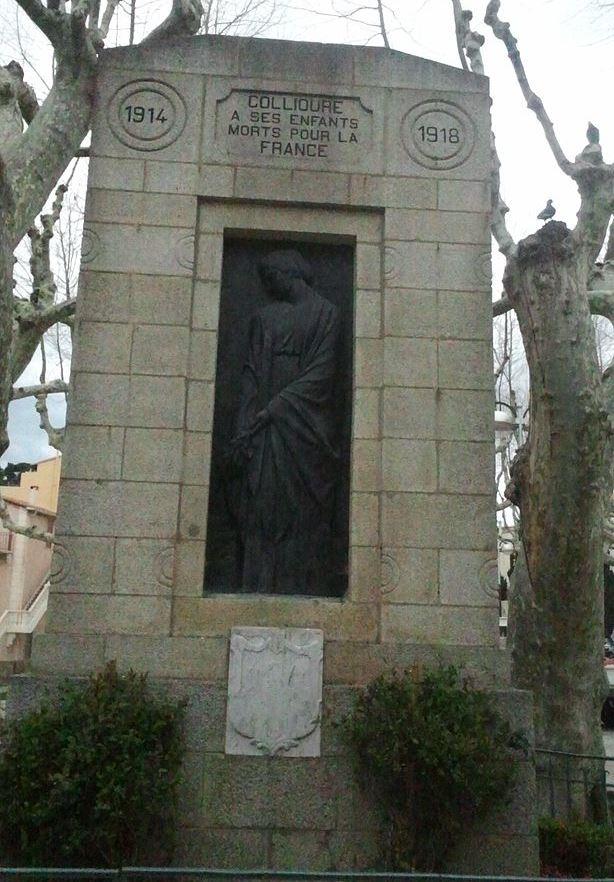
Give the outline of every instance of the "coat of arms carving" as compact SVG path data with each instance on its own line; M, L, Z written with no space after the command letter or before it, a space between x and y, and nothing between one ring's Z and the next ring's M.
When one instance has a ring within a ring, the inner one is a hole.
M320 755L320 732L322 685L323 632L316 629L240 627L231 630L226 736L226 754L315 757Z

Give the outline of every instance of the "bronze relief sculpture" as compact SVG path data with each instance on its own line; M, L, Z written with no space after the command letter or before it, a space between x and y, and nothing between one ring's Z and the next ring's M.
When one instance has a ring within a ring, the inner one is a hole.
M240 396L235 431L225 454L228 505L237 526L240 580L239 591L273 594L320 594L329 573L335 487L339 471L337 395L338 347L340 324L337 308L315 290L310 264L296 250L286 249L271 252L260 261L259 274L271 301L250 318L248 348L242 370Z

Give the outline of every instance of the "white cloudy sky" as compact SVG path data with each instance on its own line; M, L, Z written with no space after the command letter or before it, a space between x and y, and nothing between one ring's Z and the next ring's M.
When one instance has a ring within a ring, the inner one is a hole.
M612 79L614 72L614 9L600 11L598 0L503 0L500 16L512 24L531 84L543 99L564 150L573 158L585 145L585 130L589 120L599 127L606 160L614 161L614 115L612 111ZM573 225L578 204L575 188L554 163L537 122L526 109L502 43L494 39L481 20L488 0L464 1L462 5L474 11L474 27L488 37L483 52L493 98L493 122L502 163L502 192L511 210L507 221L515 238L532 232L536 215L550 197L558 207L557 217ZM453 27L451 0L390 0L388 18L390 40L395 49L459 66ZM283 4L278 0L278 24L266 35L292 39L363 43L375 35L367 28L326 14L334 10L330 0L291 0ZM0 64L16 57L25 66L26 76L42 96L50 77L50 58L44 43L13 0L0 0ZM33 460L49 453L30 400L13 404L10 427L13 443L2 460ZM137 38L159 20L167 6L163 0L138 0ZM127 40L126 18L122 17L107 42L122 43ZM53 418L60 421L63 410L62 397L54 395L50 403ZM342 14L363 3L334 0L334 9ZM25 380L36 383L40 366L34 365ZM225 0L228 7L242 0ZM372 45L382 45L378 39L372 39Z

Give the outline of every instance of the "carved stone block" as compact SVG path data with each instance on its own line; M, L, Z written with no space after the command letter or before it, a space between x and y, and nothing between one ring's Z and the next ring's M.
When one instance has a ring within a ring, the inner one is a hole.
M317 629L240 627L231 631L226 732L226 753L239 755L316 757L320 755L320 740L323 650L323 632Z

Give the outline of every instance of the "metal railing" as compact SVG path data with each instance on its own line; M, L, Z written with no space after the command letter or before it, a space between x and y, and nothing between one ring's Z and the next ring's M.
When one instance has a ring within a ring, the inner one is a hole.
M0 868L0 882L17 882L29 880L50 880L70 880L74 882L97 882L101 880L116 880L120 882L155 882L185 880L200 880L204 882L389 882L467 882L543 882L543 877L458 875L413 873L371 872L315 872L252 870L248 871L174 867L128 867L120 869L70 868ZM573 877L557 878L557 882L581 882ZM608 878L600 882L614 882L614 879Z
M614 779L607 767L607 763L614 764L614 756L609 756L575 753L535 748L535 767L540 799L539 812L554 817L559 816L563 813L570 817L581 805L595 808L595 801L606 795L614 797Z
M24 634L32 634L46 612L48 602L49 590L48 574L43 582L30 599L25 609L17 610L6 610L0 616L0 639L5 635Z

